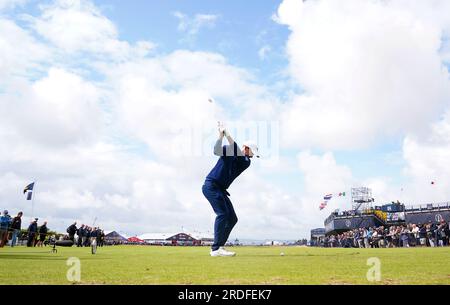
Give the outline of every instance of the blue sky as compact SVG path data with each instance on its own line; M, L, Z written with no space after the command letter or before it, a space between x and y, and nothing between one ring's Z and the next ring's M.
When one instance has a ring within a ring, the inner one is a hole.
M260 159L233 184L231 190L240 221L233 238L253 238L257 235L281 239L306 237L311 228L320 227L332 209L350 207L349 198L333 200L328 209L320 212L318 207L325 193L347 191L356 186L370 186L379 202L388 202L401 196L408 202L446 201L450 196L448 143L450 86L448 77L450 17L443 13L450 9L448 2L396 1L313 1L289 0L267 1L157 1L4 0L0 4L0 117L0 140L8 149L0 150L0 166L5 172L0 177L0 195L24 210L29 208L18 190L34 178L39 179L36 201L39 216L59 224L76 220L87 223L98 216L102 226L136 234L177 230L182 226L200 231L210 231L214 214L199 190L204 178L217 160L208 151L200 156L193 154L200 148L189 135L200 136L202 148L213 145L217 116L229 118L230 130L242 124L278 122L279 161ZM184 154L172 154L177 148L190 146L193 150ZM431 180L441 181L434 190L428 187ZM212 96L218 102L208 105L207 98ZM405 195L398 192L402 187L412 191Z

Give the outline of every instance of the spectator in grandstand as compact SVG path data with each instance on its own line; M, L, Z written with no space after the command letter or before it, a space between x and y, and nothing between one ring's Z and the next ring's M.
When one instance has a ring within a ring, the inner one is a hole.
M28 236L27 247L33 247L35 244L36 235L38 231L38 226L37 224L38 218L35 218L30 224L28 228Z
M16 217L13 218L11 226L12 233L11 246L12 247L16 246L17 238L19 236L21 229L21 217L23 216L23 212L19 212Z
M11 216L10 216L8 211L4 209L3 216L0 216L0 248L3 248L6 243L7 243L10 226L12 222Z

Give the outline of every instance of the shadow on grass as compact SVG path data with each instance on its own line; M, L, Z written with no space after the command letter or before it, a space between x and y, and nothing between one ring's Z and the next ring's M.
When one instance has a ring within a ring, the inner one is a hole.
M54 261L61 260L66 260L70 257L64 256L57 256L57 254L54 254L50 252L27 252L19 253L21 252L16 252L13 254L0 254L0 260L4 259L13 260L56 260ZM80 259L85 261L90 260L109 260L109 258L105 258L100 256L96 256L92 255L93 256L81 257L80 258Z
M354 253L346 253L329 255L323 254L285 254L284 256L278 255L280 254L266 255L255 255L241 254L237 256L242 257L330 257L349 256L360 255L359 251Z

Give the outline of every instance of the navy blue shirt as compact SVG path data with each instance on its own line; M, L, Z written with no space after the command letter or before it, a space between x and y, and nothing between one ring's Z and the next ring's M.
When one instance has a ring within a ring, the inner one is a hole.
M215 166L211 171L206 178L206 180L213 181L225 190L229 188L233 181L244 171L249 167L251 163L250 158L242 154L235 142L233 146L221 146L221 140L217 140L214 150L215 154L220 156L219 160Z

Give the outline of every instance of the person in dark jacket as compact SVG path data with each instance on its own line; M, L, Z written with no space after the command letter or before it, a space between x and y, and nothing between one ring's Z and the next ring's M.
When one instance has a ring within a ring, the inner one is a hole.
M85 226L83 223L79 229L78 227L77 234L78 238L77 243L77 247L82 247L83 245L83 238L85 230Z
M31 223L28 228L28 236L27 247L33 247L35 243L36 235L38 231L38 226L37 224L38 218L35 218L35 220L31 222Z
M72 225L67 228L67 232L69 236L69 238L73 243L74 241L74 237L77 231L76 223L75 221Z
M37 247L42 247L44 246L44 242L47 236L48 230L47 225L47 221L45 221L41 227L39 229L39 241L37 243Z
M19 236L21 229L21 217L23 216L23 212L19 212L17 216L13 218L11 226L12 234L11 247L13 247L15 246L17 241L17 237Z

